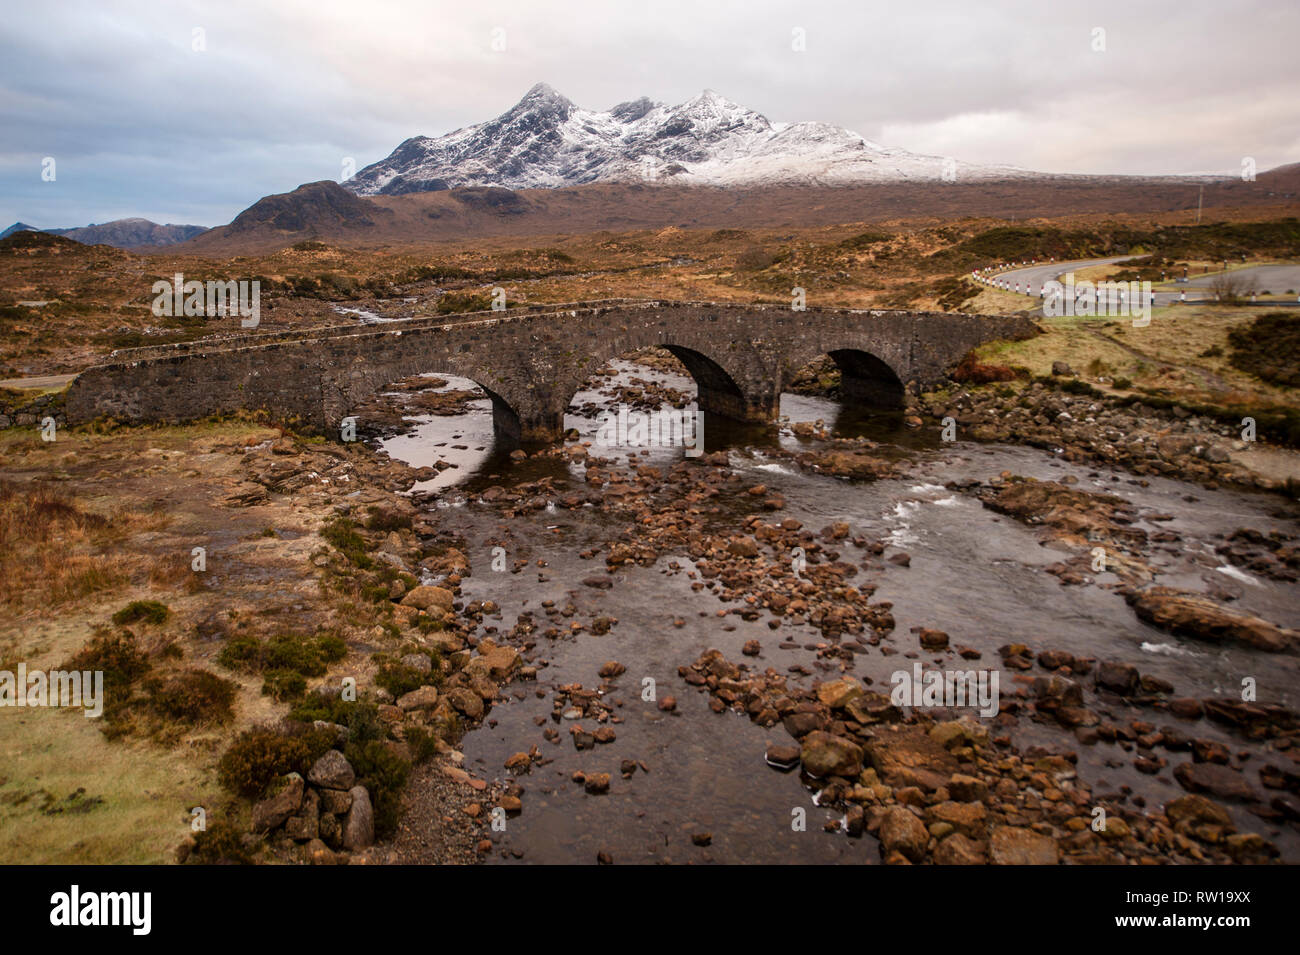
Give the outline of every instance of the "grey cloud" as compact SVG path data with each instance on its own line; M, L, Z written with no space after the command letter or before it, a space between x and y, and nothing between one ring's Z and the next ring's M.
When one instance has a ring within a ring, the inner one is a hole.
M1300 82L1292 48L1300 30L1300 6L1273 2L1142 5L1114 0L1085 4L929 2L661 2L651 6L593 1L474 4L320 0L283 2L171 3L118 0L16 6L0 25L0 182L5 200L0 218L66 226L130 213L217 225L261 196L337 175L344 155L364 167L413 134L436 135L504 112L536 81L547 81L581 105L602 109L637 96L678 103L708 86L779 121L818 120L848 127L891 146L1057 172L1154 174L1228 170L1249 154L1264 168L1298 159ZM60 161L58 183L40 183L38 162L47 154ZM207 51L191 50L191 29L206 30ZM791 50L791 30L806 30L807 52ZM1095 27L1106 29L1106 52L1090 49ZM506 30L506 51L489 48L496 27Z

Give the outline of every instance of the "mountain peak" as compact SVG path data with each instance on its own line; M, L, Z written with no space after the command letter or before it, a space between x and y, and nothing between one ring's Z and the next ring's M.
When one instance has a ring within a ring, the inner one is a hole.
M620 103L610 109L609 114L620 122L629 123L640 119L659 105L648 98L643 96L635 100Z
M407 140L385 159L363 169L343 185L355 195L393 195L467 187L556 188L600 182L642 181L649 171L682 184L726 186L789 183L841 184L909 180L939 180L945 171L943 159L876 147L848 130L820 123L773 124L764 116L708 88L678 106L663 105L646 98L620 103L606 112L582 109L545 82L536 83L515 106L496 118L434 138L418 137ZM962 178L1015 174L1011 172L959 164Z
M758 114L753 111L729 99L723 95L711 89L705 89L685 103L682 108L701 107Z
M546 83L537 83L527 91L523 98L495 121L495 125L500 129L506 129L522 123L526 128L537 129L553 127L565 122L578 108L575 104Z
M576 109L575 104L548 84L543 82L539 82L529 89L514 109L526 108L530 109L547 108L569 111Z
M303 184L291 192L266 196L242 212L223 229L226 236L266 229L286 233L331 233L343 229L365 228L375 225L375 217L392 213L358 197L332 180L322 180Z
M706 89L673 111L689 119L702 133L714 133L748 128L756 132L769 132L772 126L765 116L730 100L713 90Z

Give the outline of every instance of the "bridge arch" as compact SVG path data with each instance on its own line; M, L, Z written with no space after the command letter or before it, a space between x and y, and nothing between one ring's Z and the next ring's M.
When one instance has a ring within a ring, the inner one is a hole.
M787 351L782 366L782 387L801 369L816 360L829 357L841 374L840 398L841 402L883 408L897 408L903 404L909 372L915 365L909 341L884 340L866 335L845 334L840 329L838 334L810 336Z
M696 404L705 413L743 420L752 413L747 396L731 371L713 358L694 348L678 344L664 344L650 342L645 346L634 346L603 356L602 364L638 351L645 347L661 347L681 363L696 386ZM576 394L592 381L589 376L565 386L561 394L564 399L563 410L567 410Z
M495 432L498 438L516 442L521 438L524 427L522 409L526 409L528 401L524 384L517 375L514 383L498 381L500 376L470 353L449 354L441 350L431 351L421 346L422 342L408 338L406 342L399 342L382 357L355 358L346 362L332 363L322 374L321 387L323 412L328 427L334 427L362 404L392 384L422 374L447 375L467 379L484 392L491 402Z
M422 369L413 374L418 375L428 374L440 377L462 378L472 383L490 400L493 419L493 430L498 441L504 440L508 443L518 443L523 428L519 414L509 401L498 392L473 377L439 367ZM378 387L371 395L375 394L397 382L409 379L413 375L402 375L391 379Z
M749 411L745 395L733 377L718 362L701 352L681 345L670 344L662 346L684 365L697 386L697 404L703 412L744 420Z
M747 342L733 338L731 329L688 327L666 320L635 325L614 326L590 344L590 352L569 375L558 377L552 392L553 399L544 412L540 428L531 428L526 420L523 431L562 433L563 418L574 397L589 382L591 370L607 362L648 347L661 347L680 361L696 385L696 404L704 413L742 421L774 421L779 402L773 367Z
M867 351L852 348L834 349L827 353L841 372L841 401L868 404L883 407L899 407L903 404L904 386L897 373L887 362Z

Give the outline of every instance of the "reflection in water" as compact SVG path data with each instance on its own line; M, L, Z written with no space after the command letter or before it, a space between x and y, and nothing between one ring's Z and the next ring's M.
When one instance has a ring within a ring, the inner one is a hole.
M407 416L413 427L408 432L383 439L378 443L379 449L396 459L416 467L445 467L437 477L431 480L416 482L411 490L430 491L445 488L462 482L492 461L496 450L490 399L485 395L468 403L468 411L463 415L441 416L427 414ZM482 392L472 380L453 376L437 375L446 381L445 385L427 390L432 392L467 391Z

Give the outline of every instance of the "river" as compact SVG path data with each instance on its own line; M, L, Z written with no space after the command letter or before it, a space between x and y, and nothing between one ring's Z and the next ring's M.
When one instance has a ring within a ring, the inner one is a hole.
M536 682L516 681L462 744L466 767L485 778L511 779L503 766L509 756L537 745L546 761L515 781L524 788L523 813L510 819L489 862L592 863L602 851L618 862L812 863L880 861L876 840L823 831L841 813L817 805L815 789L765 763L767 741L792 742L780 724L766 730L739 713L710 711L708 696L687 685L676 671L713 646L729 659L787 671L804 685L841 674L815 652L827 640L813 627L717 616L724 606L713 593L693 587L685 553L617 572L610 591L583 586L582 580L604 572L603 554L584 560L579 553L616 538L627 520L599 507L547 508L506 520L498 509L476 499L483 488L552 478L557 496L584 486L582 466L547 457L514 461L493 443L490 403L483 397L460 417L416 417L409 432L381 442L382 451L418 467L443 459L455 465L418 489L436 489L440 524L465 536L474 573L462 582L463 601L495 601L501 613L483 622L499 640L527 612L539 623L528 662L540 667ZM1208 645L1174 637L1139 622L1104 572L1084 586L1065 586L1043 568L1070 555L1040 541L1040 532L984 507L973 495L946 487L1012 473L1046 480L1077 479L1079 489L1106 491L1133 503L1147 532L1172 531L1178 540L1153 545L1148 558L1163 585L1231 593L1235 605L1285 627L1300 627L1300 585L1260 577L1224 563L1214 550L1215 537L1246 527L1300 531L1282 499L1073 464L1045 450L938 440L904 428L900 416L856 413L834 401L786 394L780 412L791 421L824 420L836 435L871 437L906 461L905 477L854 482L805 471L772 452L810 446L786 427L779 432L706 421L706 447L728 450L731 468L783 495L788 503L774 518L793 517L814 530L837 521L910 557L909 567L876 559L851 581L878 585L872 601L893 603L895 657L874 649L856 654L851 674L887 691L890 674L916 657L915 627L946 630L953 645L980 650L979 666L997 666L997 648L1009 642L1127 663L1175 685L1177 696L1238 696L1242 677L1256 678L1260 701L1298 708L1300 668L1296 655ZM1008 729L1017 747L1040 745L1078 753L1078 775L1104 796L1127 788L1153 808L1184 793L1170 771L1186 754L1168 753L1170 765L1155 776L1137 773L1130 754L1112 744L1080 745L1066 730L1021 718ZM610 683L616 741L576 750L566 720L551 719L557 686L600 687L599 667L617 660L627 671ZM615 375L576 395L564 424L593 441L599 425L591 409L610 406L609 387L638 378L693 394L694 384L685 376L616 360ZM1216 723L1089 699L1089 705L1117 723L1143 719L1255 754L1251 766L1268 753ZM1294 835L1230 805L1237 826L1273 839L1290 862L1300 860L1300 844ZM554 601L561 629L605 614L618 618L610 632L545 637L544 601ZM753 504L727 497L714 519L719 532L735 533ZM570 779L576 771L612 773L610 793L594 797ZM493 545L531 563L519 573L491 572ZM641 699L646 679L653 680L657 697L676 696L675 713ZM673 464L682 450L646 450L640 463ZM740 649L750 639L762 643L761 658L746 661ZM642 763L627 779L618 772L625 759ZM546 727L560 729L557 744L542 737ZM626 456L615 449L598 449L603 458ZM446 388L473 387L452 378Z

